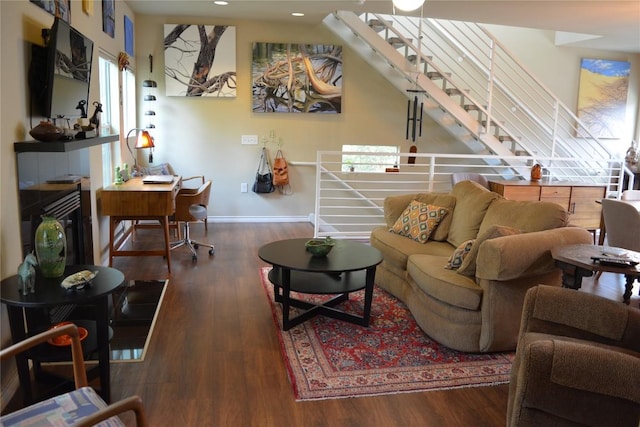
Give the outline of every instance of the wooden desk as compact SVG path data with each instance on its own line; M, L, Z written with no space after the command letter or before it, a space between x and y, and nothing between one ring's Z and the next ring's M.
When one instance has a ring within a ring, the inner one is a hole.
M171 266L169 240L169 216L175 212L175 199L181 184L181 177L176 176L171 184L144 184L141 177L133 178L121 185L110 185L102 190L102 214L110 217L110 243L109 266L112 266L113 256L165 256L167 261L168 270L171 274ZM159 220L164 233L164 248L156 250L120 250L119 248L126 239L130 230L123 237L119 242L115 242L115 231L118 223L124 220Z

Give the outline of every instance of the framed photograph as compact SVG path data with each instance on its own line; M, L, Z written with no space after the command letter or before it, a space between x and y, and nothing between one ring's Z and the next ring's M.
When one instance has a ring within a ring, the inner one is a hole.
M31 3L35 4L53 15L62 19L68 23L71 23L71 17L70 0L30 0Z
M254 112L316 113L335 114L341 113L342 90L342 46L334 45L280 43L254 43L252 63L252 107Z
M103 32L104 32L113 38L115 37L115 0L102 0L103 20Z
M134 57L134 28L133 23L129 17L125 15L124 18L124 43L125 51L130 57Z
M630 62L596 59L589 59L583 58L581 61L577 116L585 125L594 137L601 138L609 138L614 139L621 138L624 134L627 100L629 84Z
M236 31L234 26L210 25L166 24L164 28L165 76L166 96L205 97L236 97Z

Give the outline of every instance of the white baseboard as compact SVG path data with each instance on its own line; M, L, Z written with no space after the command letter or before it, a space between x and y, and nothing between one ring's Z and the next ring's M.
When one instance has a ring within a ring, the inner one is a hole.
M295 222L309 222L309 216L270 216L266 217L254 216L208 216L208 222L215 223L272 223Z

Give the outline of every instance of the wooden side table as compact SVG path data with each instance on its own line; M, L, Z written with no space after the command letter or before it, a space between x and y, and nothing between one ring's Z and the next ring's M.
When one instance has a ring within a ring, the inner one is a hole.
M1 281L0 286L0 301L7 305L10 328L13 342L18 342L41 331L48 326L35 320L41 317L42 310L60 307L91 306L95 317L95 339L98 356L98 365L100 381L100 394L106 402L110 402L109 327L109 295L125 283L124 273L114 268L91 265L67 265L61 278L44 278L37 272L34 294L22 295L17 275L15 275ZM25 404L34 403L28 362L28 356L23 354L16 357L17 370ZM98 271L96 277L82 289L74 290L66 290L59 285L65 277L82 270ZM51 346L51 356L58 360L60 348ZM67 360L71 360L69 351ZM39 353L46 353L46 348Z
M621 274L625 275L626 281L625 292L623 296L623 303L629 304L632 291L633 283L635 279L640 277L640 263L634 267L624 268L596 263L591 257L600 257L604 256L615 257L622 252L631 260L640 262L640 253L625 249L606 246L601 246L586 244L581 244L577 245L572 245L556 247L551 250L552 257L556 260L556 265L563 270L562 286L567 288L580 289L583 277L591 277L596 271L609 272Z

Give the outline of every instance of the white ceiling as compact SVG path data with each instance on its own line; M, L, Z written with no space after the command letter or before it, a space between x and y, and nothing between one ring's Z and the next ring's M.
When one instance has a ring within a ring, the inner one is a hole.
M424 16L428 17L493 24L576 33L581 36L567 35L567 40L580 39L584 40L565 44L569 46L592 48L625 52L640 53L640 0L571 0L565 1L543 0L514 1L510 0L427 0L424 7ZM280 1L258 0L228 0L228 6L217 6L210 0L125 0L136 14L205 17L229 19L258 20L318 23L332 11L345 10L360 12L393 13L391 0L292 0ZM291 17L290 12L303 12L305 17Z

